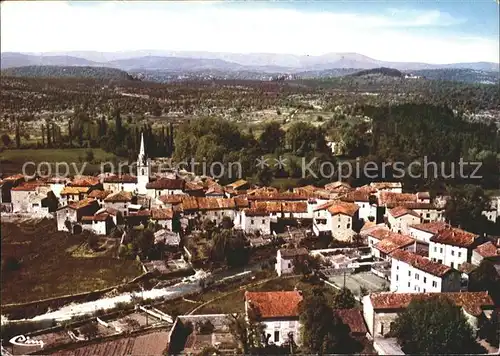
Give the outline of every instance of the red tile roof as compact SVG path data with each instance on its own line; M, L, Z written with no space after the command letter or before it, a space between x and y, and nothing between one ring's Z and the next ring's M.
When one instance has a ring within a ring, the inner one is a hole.
M337 309L333 311L341 320L344 324L349 326L351 333L360 334L366 334L367 330L361 310L354 308L350 309Z
M282 206L282 211L285 213L307 213L307 203L305 202L284 202L280 205Z
M370 183L370 186L378 190L387 189L402 188L402 186L401 182L374 182Z
M344 215L351 216L351 217L359 210L359 206L353 203L339 202L330 206L328 209L331 215L343 214Z
M198 210L198 201L196 197L193 197L187 196L182 199L182 203L181 206L183 211L190 210Z
M346 194L345 196L341 197L341 201L342 200L346 202L369 202L371 193L368 191L356 190Z
M249 207L249 203L247 199L245 198L239 197L235 197L234 199L236 207L239 208L244 208Z
M303 298L301 294L297 291L264 292L247 292L245 294L245 300L249 305L249 307L253 308L259 319L274 318L297 318L299 315L299 305Z
M103 181L106 183L137 183L137 177L127 174L123 174L125 175L113 175L105 177Z
M408 203L417 202L417 198L416 194L402 193L388 192L384 191L380 193L379 198L379 205L387 205L394 204L401 205L401 203Z
M500 256L500 248L498 248L491 242L489 241L485 243L478 246L474 251L475 251L480 255L485 258L488 258Z
M401 217L405 215L411 215L415 217L420 218L420 215L416 213L416 212L412 210L402 206L398 206L390 210L389 213L392 217L397 218Z
M386 228L381 227L373 230L368 233L367 234L367 235L377 239L380 240L382 240L390 237L394 233Z
M37 181L33 181L31 182L24 182L17 186L12 188L11 190L14 191L33 191L37 190L37 188L45 186L48 186L43 182Z
M223 210L221 209L232 210L236 208L234 199L230 198L212 198L199 197L197 200L199 210Z
M88 192L90 188L91 187L75 186L66 186L61 190L60 195L75 195L84 194Z
M147 189L164 190L162 189L175 190L184 190L185 185L185 181L181 179L175 179L161 178L157 180L149 183L146 186Z
M280 254L282 258L292 258L298 256L308 255L309 253L307 249L305 248L291 248L287 249L280 249Z
M258 208L248 208L243 210L244 214L245 212L245 216L250 216L248 217L255 216L267 216L269 215L269 211L266 210L268 209Z
M412 225L411 227L416 229L430 233L436 234L439 230L449 227L450 225L444 222L431 222L429 223L424 223Z
M413 253L398 249L391 253L391 257L400 261L407 263L413 267L433 275L436 276L441 277L453 270L451 267L435 262L423 257Z
M187 195L179 194L176 194L172 195L161 195L159 198L159 200L163 202L165 204L172 204L172 205L176 204L180 204L182 201L186 196Z
M487 292L465 292L443 293L403 293L381 292L379 293L372 293L369 297L373 306L374 310L401 309L405 309L414 298L423 298L425 299L434 296L439 296L449 298L454 304L463 308L468 313L474 316L479 316L484 309L494 309L494 304Z
M104 199L109 195L111 194L111 191L95 190L94 190L88 194L88 197L93 198L100 199Z
M87 198L82 200L68 204L68 207L76 210L95 204L97 205L97 201L95 199L91 198Z
M90 176L76 176L78 177L74 177L74 178L68 185L75 187L90 187L101 184L100 183L100 179L98 177Z
M226 187L237 190L243 186L248 184L249 183L245 180L241 179L230 184L226 185Z
M132 193L124 191L120 191L113 194L108 195L104 200L104 202L130 202L132 199Z
M91 216L82 216L82 220L85 221L106 221L110 216L108 213L104 212Z
M22 174L17 174L15 175L9 176L3 179L4 182L11 181L24 180L25 178L26 177Z
M387 238L380 241L374 245L374 249L375 248L386 254L389 254L396 250L409 246L415 243L414 239L408 236L394 233Z
M338 182L334 182L326 184L324 187L326 190L338 192L343 191L341 192L346 192L352 189L350 185L349 184L345 182L337 181Z
M327 210L329 207L335 204L339 203L338 199L333 201L329 201L317 206L317 207L314 208L313 211Z
M468 248L474 244L479 236L475 234L456 228L452 227L449 227L438 230L436 234L430 238L430 241L433 242L462 247Z
M173 219L173 216L174 214L172 209L152 209L151 211L151 215L153 220L169 220Z

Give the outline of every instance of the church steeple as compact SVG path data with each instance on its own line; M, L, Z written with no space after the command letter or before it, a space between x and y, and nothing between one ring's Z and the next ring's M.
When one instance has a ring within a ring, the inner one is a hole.
M146 159L144 143L144 137L142 131L141 134L141 138L140 149L138 157L138 164L141 165L146 163Z

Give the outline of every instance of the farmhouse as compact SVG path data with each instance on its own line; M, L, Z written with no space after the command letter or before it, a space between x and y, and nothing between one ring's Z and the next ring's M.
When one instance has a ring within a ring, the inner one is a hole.
M132 202L132 193L125 191L119 191L109 195L103 200L103 204L105 208L111 208L116 210L120 212L125 217L128 213L128 207Z
M480 245L473 250L472 255L471 263L477 266L485 259L495 262L500 260L500 248L494 244L490 241Z
M208 219L212 221L217 224L221 223L224 217L229 217L233 221L235 217L236 204L233 198L197 198L198 209L201 214L203 219Z
M57 227L58 231L66 231L76 233L80 232L82 229L81 225L78 224L82 219L83 216L93 216L99 209L99 205L95 199L88 198L86 199L71 203L66 206L59 208L56 212Z
M335 239L343 241L350 241L355 233L352 226L358 222L358 214L359 206L353 203L341 202L334 202L332 203L326 203L317 208L313 220L313 230L316 236L327 234L331 234ZM327 213L317 213L321 210L327 210Z
M477 331L481 326L484 319L490 319L494 309L494 304L487 292L469 292L447 293L402 293L382 292L369 294L363 298L363 315L367 325L369 333L375 338L387 335L390 331L391 327L399 314L405 310L414 298L420 298L425 299L434 296L449 298L456 306L460 307L474 331Z
M270 337L270 342L279 345L292 338L297 345L301 344L300 336L299 305L303 298L301 293L297 291L265 292L247 292L245 294L245 310L247 317L254 317L265 326L264 332L266 337Z
M304 248L299 248L295 249L278 249L277 253L275 269L279 277L284 274L289 274L293 273L294 265L294 261L299 258L303 258L308 255L308 251Z
M251 208L245 208L239 215L239 221L236 221L235 225L238 226L246 232L250 233L258 231L264 234L271 234L271 220L269 211L267 209Z
M113 220L112 216L108 213L103 210L93 215L89 216L83 216L81 220L81 226L83 230L87 230L92 232L98 235L108 235L111 231L111 229L115 226Z
M459 291L461 287L461 277L459 272L445 265L431 261L426 258L407 251L397 250L391 254L391 291L400 293L423 292L450 292Z
M12 212L22 212L35 213L45 211L43 212L48 212L48 209L42 209L42 200L47 197L47 195L50 190L49 186L42 182L36 181L31 182L26 182L19 185L11 189Z

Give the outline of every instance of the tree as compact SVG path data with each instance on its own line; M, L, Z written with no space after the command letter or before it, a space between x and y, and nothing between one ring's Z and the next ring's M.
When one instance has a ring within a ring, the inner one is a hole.
M340 319L329 305L327 299L321 290L316 287L311 295L307 296L301 303L299 307L300 316L302 341L303 345L309 353L317 353L321 354L334 353L338 353L342 351L342 343L349 339L349 335L350 331L348 326L344 325Z
M285 135L284 131L281 129L281 125L278 122L274 121L269 123L264 126L264 130L259 138L259 144L263 152L269 153L273 153L279 148L280 148L283 142Z
M453 188L450 192L450 198L447 202L445 209L445 216L451 225L458 226L468 231L482 234L485 227L482 221L482 213L487 207L489 203L489 199L485 195L483 190L478 186L470 185L466 185L461 188Z
M233 228L234 224L232 220L229 216L224 216L222 219L221 225L223 229L229 229Z
M306 256L297 256L294 258L293 265L293 270L295 274L297 274L308 275L312 273L319 267L319 263L317 259L309 255L304 255Z
M1 139L4 146L6 146L6 147L10 145L12 141L11 140L10 136L4 133L4 134L1 135Z
M355 299L352 293L348 288L344 287L342 289L335 293L334 297L333 304L334 309L347 309L354 308L356 303Z
M92 149L87 149L85 153L86 155L86 157L85 158L87 162L91 163L94 159L94 153Z
M87 241L88 246L93 250L96 250L98 246L98 236L92 233L91 232L88 236Z
M230 314L227 318L227 322L230 332L241 348L244 354L248 354L251 350L263 346L261 341L264 335L264 325L258 321L256 317L250 309L248 317L247 319L244 314Z
M483 260L480 264L475 270L470 273L468 291L487 291L495 302L495 304L500 304L500 278L494 266L491 261L487 260Z
M258 172L257 177L258 181L261 186L269 186L273 180L274 176L272 171L271 170L268 166L265 166Z
M471 328L462 312L460 308L454 305L448 298L436 296L426 299L418 298L414 298L404 312L399 315L391 328L391 331L397 339L405 353L424 354L461 354L470 352L474 348L475 344Z
M16 122L15 134L16 148L19 149L20 147L21 138L20 137L20 126L19 119L17 119Z
M87 337L87 339L91 339L96 337L99 333L99 332L98 328L96 324L92 322L89 322L81 327L80 329L80 333L81 333Z
M154 244L154 232L149 229L144 229L139 235L137 241L137 246L142 257L143 258L145 258L149 256L153 248Z

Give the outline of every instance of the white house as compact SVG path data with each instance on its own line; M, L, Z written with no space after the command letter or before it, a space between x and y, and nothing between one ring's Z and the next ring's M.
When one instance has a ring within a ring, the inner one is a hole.
M60 197L61 205L66 205L72 202L75 202L86 199L90 190L90 187L76 186L65 186L60 192Z
M396 207L389 210L387 216L387 222L390 229L394 232L405 234L409 234L409 226L414 225L420 223L420 217L415 211L408 209L404 207Z
M458 271L445 265L431 261L426 258L410 252L401 250L396 250L391 255L391 291L401 293L451 292L460 291L461 285L461 276Z
M58 209L56 212L57 227L58 231L66 231L76 233L83 229L80 224L79 224L83 217L84 216L92 216L99 210L99 206L96 200L91 198L86 199L71 203Z
M490 241L482 244L473 250L472 254L471 263L477 266L485 259L490 260L495 262L500 260L500 248L494 244Z
M31 213L44 212L48 213L48 209L42 207L42 200L46 198L48 193L50 190L49 186L39 182L27 182L12 188L10 192L11 194L12 212L26 212Z
M387 237L378 242L371 246L371 250L372 256L377 259L388 260L392 259L390 258L391 253L399 249L404 250L410 252L415 252L416 250L415 240L407 235L403 235L396 233L390 233Z
M88 194L88 198L92 198L96 200L101 207L104 205L104 199L112 193L111 191L103 190L93 190Z
M426 244L430 244L431 237L435 235L439 230L443 229L448 226L445 222L432 222L430 223L426 223L416 224L409 227L409 235L415 239L420 243Z
M156 223L164 229L169 230L167 231L172 231L173 227L173 223L174 213L172 209L151 209L151 220Z
M367 238L367 242L369 247L373 248L374 245L387 238L395 234L386 227L382 227L374 226L376 227L371 227L363 234L365 234Z
M245 310L247 318L254 318L258 321L264 324L264 332L270 343L280 345L292 338L297 345L301 345L299 314L299 305L303 298L301 292L297 291L261 292L247 292L245 294Z
M373 338L383 337L390 332L391 327L399 314L405 310L414 298L428 298L434 296L440 296L448 298L457 306L461 308L467 320L475 332L479 328L483 319L490 319L494 309L494 304L487 292L430 293L403 293L381 292L379 293L372 293L364 297L362 301L363 307L363 315L369 331Z
M243 210L239 216L239 220L237 226L241 227L245 232L249 233L259 231L265 234L271 234L271 220L269 212L265 209L251 208L243 209Z
M112 216L103 210L103 211L97 213L93 215L87 216L83 216L81 219L81 225L83 230L87 230L92 232L97 235L108 235L111 231L114 226L114 224Z
M115 193L123 190L123 191L136 193L138 192L137 181L137 177L130 175L124 174L126 175L113 175L104 177L103 182L103 187L105 191L110 191L111 193Z
M277 254L275 268L278 276L285 274L289 274L293 273L294 265L294 259L304 257L308 255L307 249L303 248L297 248L295 249L278 249Z
M356 204L359 208L358 214L358 218L368 222L370 217L376 220L377 214L377 200L375 195L370 192L370 190L359 189L348 193L340 199L343 201Z
M132 193L124 191L119 191L109 195L103 200L103 204L105 208L111 208L116 210L120 212L125 217L128 213L128 207L132 202Z
M201 215L203 220L208 219L212 221L217 224L221 223L224 217L229 217L233 222L235 218L236 208L236 204L234 198L213 198L197 197L198 210Z
M175 195L184 194L185 186L185 181L182 179L177 179L161 178L147 184L146 187L146 192L147 196L153 198L157 198L163 195Z
M486 209L482 211L482 215L486 216L487 219L493 222L496 222L497 218L500 217L500 205L499 207L500 202L500 198L496 197L495 197L490 200L489 206Z
M317 237L318 235L329 234L334 238L341 241L350 241L355 233L352 226L358 222L358 214L359 206L353 203L341 202L332 202L330 203L326 203L318 207L314 213L313 222L313 231ZM326 210L326 212L321 212L322 210Z
M456 228L449 226L443 227L445 228L440 229L430 238L429 251L429 258L433 260L453 268L459 269L462 263L471 261L472 250L480 244L481 240L479 236L461 229Z

